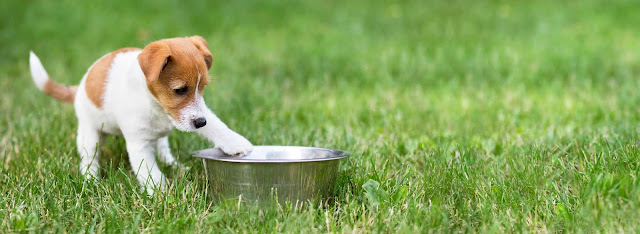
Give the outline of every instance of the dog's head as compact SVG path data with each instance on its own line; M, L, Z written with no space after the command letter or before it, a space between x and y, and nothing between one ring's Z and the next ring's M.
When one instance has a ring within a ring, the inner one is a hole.
M206 120L203 115L203 111L206 107L202 95L204 87L209 83L208 72L212 63L212 55L205 40L199 36L166 39L153 42L147 45L139 55L138 60L141 68L146 78L148 89L171 118L174 125L181 131L192 131L206 125Z

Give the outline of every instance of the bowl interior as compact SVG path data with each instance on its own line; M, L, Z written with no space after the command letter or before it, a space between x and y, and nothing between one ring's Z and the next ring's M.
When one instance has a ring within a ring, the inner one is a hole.
M349 156L345 152L332 149L310 147L290 146L254 146L253 150L250 154L242 156L232 156L224 154L220 149L216 148L206 149L195 152L193 156L201 158L221 161L236 162L257 162L276 163L297 162L320 161L331 160L343 158Z

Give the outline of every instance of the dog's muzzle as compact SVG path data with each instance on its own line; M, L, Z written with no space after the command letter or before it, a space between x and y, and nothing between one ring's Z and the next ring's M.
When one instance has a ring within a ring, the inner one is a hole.
M202 117L194 119L193 118L192 122L195 128L197 129L202 127L206 125L206 119Z

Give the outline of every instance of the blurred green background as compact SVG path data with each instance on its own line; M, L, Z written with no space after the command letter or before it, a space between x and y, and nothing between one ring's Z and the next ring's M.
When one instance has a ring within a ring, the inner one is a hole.
M7 1L0 3L0 217L0 231L36 230L130 232L150 231L237 232L314 232L517 231L638 231L640 195L638 144L640 49L640 5L634 1L204 1ZM344 162L336 196L331 206L259 210L215 203L204 198L202 167L188 153L213 145L192 134L173 132L170 139L174 154L194 169L184 173L165 167L173 183L168 192L150 198L140 192L129 168L123 139L110 137L102 148L104 176L100 183L85 182L77 172L78 159L75 150L76 121L72 106L59 103L36 90L28 71L28 53L31 49L39 56L52 79L64 84L77 84L90 65L102 55L122 47L141 47L157 39L201 34L208 42L214 57L211 85L204 91L207 103L226 124L258 145L299 145L338 148L351 152L352 157ZM369 180L379 182L381 186L362 188Z

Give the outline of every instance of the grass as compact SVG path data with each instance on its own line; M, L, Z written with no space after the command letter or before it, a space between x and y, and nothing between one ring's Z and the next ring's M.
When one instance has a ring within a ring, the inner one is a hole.
M462 232L636 232L640 230L639 130L640 35L636 2L630 1L389 1L223 1L112 1L103 4L90 1L7 1L0 10L0 231L122 232ZM75 85L92 62L109 51L128 46L141 47L155 39L196 34L206 37L214 55L213 83L205 90L207 103L229 126L256 144L320 146L347 150L353 155L342 164L338 191L332 205L260 210L244 206L218 204L205 198L202 166L189 153L212 145L192 134L173 132L169 138L175 155L193 168L186 172L163 168L173 178L169 191L150 197L140 193L127 161L123 138L107 137L102 165L104 177L98 184L84 180L77 172L78 158L75 151L76 120L72 106L59 103L36 90L28 71L28 50L36 51L54 80Z

